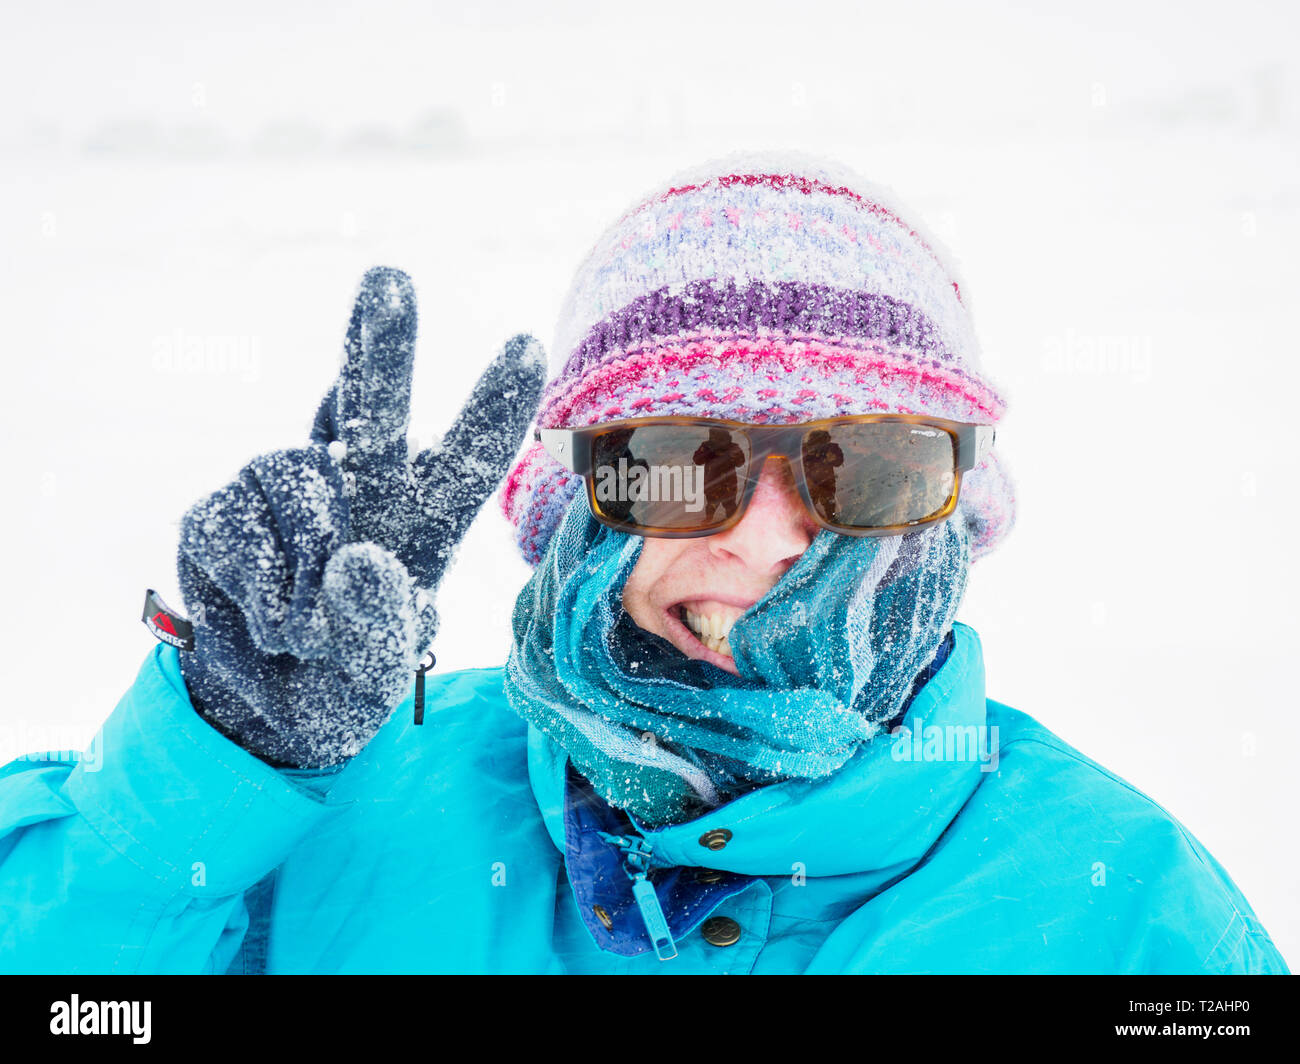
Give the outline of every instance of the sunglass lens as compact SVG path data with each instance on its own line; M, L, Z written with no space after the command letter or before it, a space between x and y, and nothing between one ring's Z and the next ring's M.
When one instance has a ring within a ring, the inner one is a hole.
M594 509L599 516L634 530L639 528L678 531L697 530L721 525L736 513L742 500L750 455L749 443L745 435L719 427L668 424L622 428L602 433L593 440L592 469L590 492Z
M806 484L817 512L825 521L853 528L879 528L905 525L921 521L942 511L951 500L955 485L955 440L945 429L905 422L845 423L809 432L802 441L802 459Z

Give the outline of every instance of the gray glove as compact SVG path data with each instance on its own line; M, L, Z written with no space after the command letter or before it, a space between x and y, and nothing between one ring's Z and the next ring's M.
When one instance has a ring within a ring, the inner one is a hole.
M439 627L432 597L469 525L505 474L536 411L546 371L542 346L527 334L512 337L481 377L444 439L412 458L406 440L416 327L415 290L402 271L377 267L365 274L348 328L343 368L318 410L308 447L266 453L247 464L234 481L196 504L182 519L178 563L181 593L194 624L195 650L181 655L182 673L196 709L218 730L273 766L317 768L341 763L361 750L403 700L414 672Z

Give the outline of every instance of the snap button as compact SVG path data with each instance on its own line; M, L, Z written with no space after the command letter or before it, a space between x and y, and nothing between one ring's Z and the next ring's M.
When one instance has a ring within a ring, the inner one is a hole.
M701 925L701 933L706 942L714 946L723 947L735 944L741 937L741 927L736 921L728 917L711 917Z
M697 883L706 884L715 884L722 881L725 877L726 873L715 869L701 868L696 871L694 878Z
M724 829L713 829L706 832L699 838L699 844L714 851L723 849L733 836L731 830Z
M596 903L593 907L593 912L606 930L612 930L613 926L612 919L605 908Z

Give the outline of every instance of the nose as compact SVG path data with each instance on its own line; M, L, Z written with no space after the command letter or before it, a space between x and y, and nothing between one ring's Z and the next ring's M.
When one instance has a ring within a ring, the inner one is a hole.
M797 489L788 462L780 456L771 456L766 461L750 502L740 522L731 528L708 538L709 552L721 559L734 558L760 576L778 577L794 564L811 543L818 530Z

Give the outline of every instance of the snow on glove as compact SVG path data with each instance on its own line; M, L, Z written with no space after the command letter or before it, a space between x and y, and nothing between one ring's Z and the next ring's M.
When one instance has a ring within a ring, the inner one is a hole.
M361 750L404 698L413 672L436 633L439 621L431 599L469 525L508 469L538 405L546 368L541 344L523 333L509 340L481 377L443 440L412 457L406 440L416 328L416 300L409 277L396 269L374 268L363 279L348 329L342 370L319 408L308 447L271 452L248 463L233 482L197 503L182 519L178 563L180 589L195 626L195 649L181 656L182 673L196 709L221 732L272 765L317 768L341 763Z

